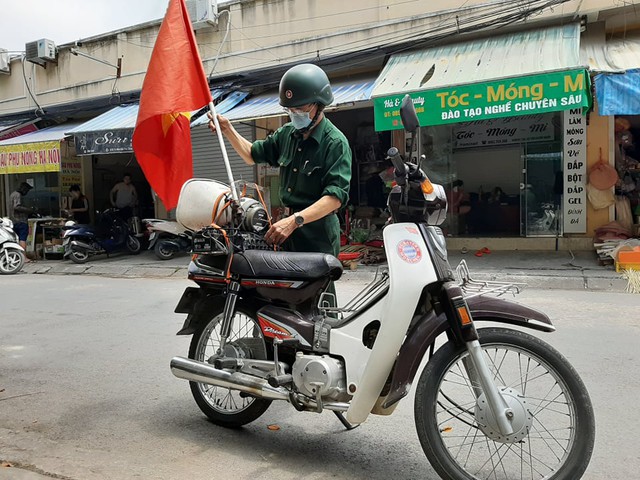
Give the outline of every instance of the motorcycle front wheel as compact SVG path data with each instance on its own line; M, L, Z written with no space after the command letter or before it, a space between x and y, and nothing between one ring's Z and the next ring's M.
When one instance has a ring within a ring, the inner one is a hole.
M430 360L422 373L417 387L415 401L415 416L417 432L424 451L432 466L442 478L451 480L488 479L500 480L521 479L575 480L581 478L588 464L593 450L595 434L595 423L593 411L587 390L576 371L560 353L544 342L524 332L500 328L478 329L484 356L496 384L515 413L512 425L521 425L519 434L505 437L500 434L489 414L478 384L471 381L465 363L469 355L465 347L457 348L450 342L441 347Z
M154 248L154 252L157 257L162 260L167 260L172 259L175 255L175 249L167 245L167 243L161 240L155 244Z
M14 274L20 271L23 266L25 262L25 254L21 251L15 248L8 248L1 251L0 254L0 274L9 275Z
M141 243L138 238L132 235L128 235L126 243L126 247L130 254L136 254L140 253L141 249Z
M232 428L236 428L254 421L262 415L270 405L271 401L241 395L239 391L197 382L189 382L194 399L204 414L214 423L221 426ZM245 358L265 360L268 358L265 340L254 312L239 306L234 315L230 332L224 352L225 356L234 356L238 355ZM224 305L219 305L210 314L210 320L205 320L201 322L193 336L190 346L188 358L206 363L211 357L216 355L220 346L220 335Z

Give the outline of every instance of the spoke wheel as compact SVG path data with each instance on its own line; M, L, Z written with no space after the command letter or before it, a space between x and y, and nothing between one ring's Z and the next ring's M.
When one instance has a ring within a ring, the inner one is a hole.
M564 357L549 345L530 335L519 331L496 328L479 329L481 343L487 364L493 375L494 381L517 416L512 424L524 425L524 429L519 435L503 436L496 432L483 401L485 397L478 384L470 379L465 363L468 356L466 348L456 348L450 343L445 344L428 363L421 376L417 389L415 403L416 426L422 446L434 469L445 479L537 480L541 479L574 480L582 476L592 454L595 432L595 422L589 396L577 373Z
M227 427L239 427L253 421L263 414L272 402L248 396L241 396L239 391L197 382L190 382L191 391L200 409L216 424ZM234 316L230 333L225 349L225 356L239 356L252 359L267 359L267 351L266 344L254 312L246 311L239 306ZM222 306L216 311L211 320L202 322L193 337L189 353L189 358L202 362L206 362L212 357L217 355L220 347L220 335L223 312Z
M4 250L0 251L0 274L4 274L8 275L17 273L23 267L25 260L25 256L23 252L14 248L9 248Z

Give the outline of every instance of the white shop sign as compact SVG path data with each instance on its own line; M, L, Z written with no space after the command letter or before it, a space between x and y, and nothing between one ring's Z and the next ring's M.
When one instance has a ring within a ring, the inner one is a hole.
M586 185L587 181L586 130L586 117L582 114L582 109L578 108L563 112L563 127L564 189L563 220L565 233L586 233L587 225Z
M552 120L554 115L540 114L523 116L481 120L456 124L453 128L453 138L454 148L467 148L481 146L492 146L535 141L552 141L555 137L555 130Z

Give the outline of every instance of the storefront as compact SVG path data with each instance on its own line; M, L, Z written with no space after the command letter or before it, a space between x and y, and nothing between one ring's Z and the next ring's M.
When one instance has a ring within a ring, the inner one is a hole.
M450 210L445 230L452 236L487 237L562 237L566 234L587 234L586 182L587 174L587 112L591 104L590 79L579 58L580 25L575 24L516 33L392 56L380 75L373 90L376 131L398 131L401 127L398 107L406 93L412 97L422 127L412 157L426 156L426 168L435 181L444 185L449 194ZM411 143L394 132L394 143Z
M27 254L40 256L51 253L59 256L62 248L60 236L60 226L64 221L60 211L68 207L68 187L73 184L86 185L86 177L89 170L87 163L76 156L73 144L64 132L78 125L68 123L25 134L0 141L0 178L4 187L4 208L2 214L7 215L6 207L11 193L15 191L22 182L28 183L32 188L22 201L25 206L34 208L36 215L29 219L29 235L27 239Z

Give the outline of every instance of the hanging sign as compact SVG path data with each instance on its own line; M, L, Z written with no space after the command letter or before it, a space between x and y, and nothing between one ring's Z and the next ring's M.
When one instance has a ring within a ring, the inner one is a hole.
M580 108L564 111L563 131L564 139L564 150L563 154L564 160L564 186L563 219L565 233L586 233L587 228L586 199L587 167L586 144L586 118Z
M453 126L453 137L454 149L482 146L488 146L537 141L553 141L555 136L555 128L552 122L552 116L543 114L514 117L510 117L495 119L479 120L472 122L464 122Z
M416 109L421 126L466 122L481 119L489 119L561 111L576 108L588 108L591 104L589 77L584 70L574 70L519 77L497 81L410 93ZM399 110L404 94L374 98L374 118L376 131L402 129Z
M19 144L0 146L0 174L30 173L47 172L55 172L60 171L60 141L51 141L47 142L43 142Z
M80 159L76 158L71 158L69 159L63 159L61 166L61 184L62 192L65 193L69 191L69 187L73 185L82 185L82 163Z
M116 130L89 132L80 133L75 135L76 155L110 154L121 153L133 153L132 142L133 129L121 129Z

